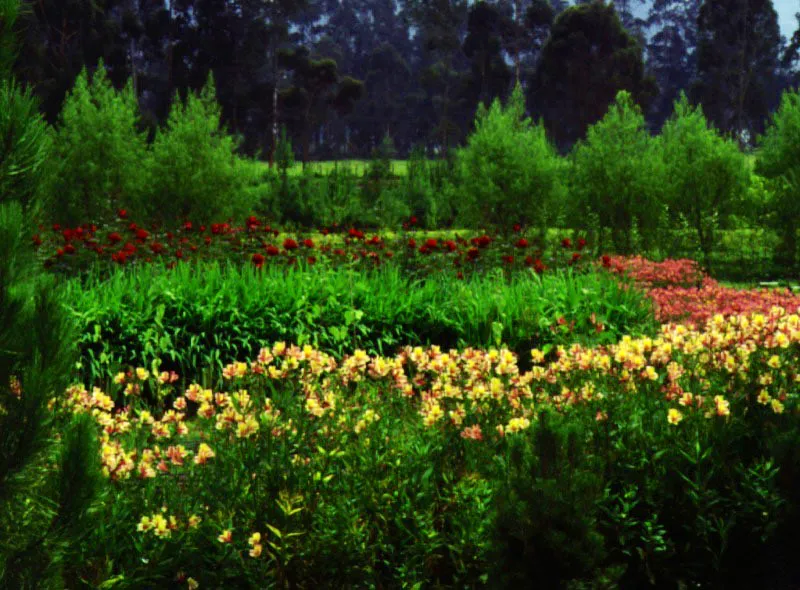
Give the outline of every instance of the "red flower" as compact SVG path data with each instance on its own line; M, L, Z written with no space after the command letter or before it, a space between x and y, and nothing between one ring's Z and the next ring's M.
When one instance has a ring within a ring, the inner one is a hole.
M283 245L284 249L288 250L292 250L298 248L298 244L295 240L291 238L288 238L284 240Z
M266 251L269 256L276 256L279 254L279 250L276 246L272 245L269 245L266 247Z
M601 260L602 258L602 266L606 268L610 268L611 266L611 259L609 255L605 254L603 254Z
M75 236L73 230L68 228L63 230L62 233L63 239L64 237L65 242L70 242Z
M254 265L258 268L260 268L264 265L265 258L262 254L258 253L254 253L252 256L252 261Z
M60 258L61 257L64 255L64 250L60 248L56 250L56 256Z
M142 229L138 229L136 232L136 239L141 242L143 242L148 238L150 234L146 230Z
M61 227L60 224L55 224L52 226L52 230L56 232L59 231L60 231Z
M453 252L457 250L457 246L455 242L452 240L448 240L443 243L443 244L446 249L450 252Z
M119 209L117 213L119 218L123 219L127 218L128 214L127 210L125 209Z
M113 253L112 256L112 260L116 263L121 265L125 263L128 255L126 252L121 250L121 251Z
M508 255L503 257L503 261L508 264L513 264L514 260L514 257L510 255Z
M478 247L483 248L487 247L491 243L491 239L488 235L484 235L479 237L475 237L470 240L471 244Z
M260 223L254 215L252 215L247 218L246 225L251 228L257 227Z
M409 224L412 225L412 226L417 224L418 222L418 220L416 216L412 216L409 220Z
M529 244L526 238L520 238L515 244L517 248L524 248L528 247Z
M307 248L313 248L314 246L313 240L309 239L311 238L307 238L303 240L303 245Z
M189 220L185 221L183 225L183 229L186 231L191 231L193 226L191 221L187 221Z
M309 256L307 259L308 263L312 265L316 263L317 260L315 256Z
M467 252L467 258L472 261L478 258L479 254L479 250L477 248L473 247L474 248L470 248Z
M183 251L179 249L175 253L176 258L181 259L183 259L184 255Z
M324 236L325 236L329 235L330 231L326 228L323 228L320 233Z
M164 249L164 247L161 243L157 242L153 242L150 246L151 251L155 254L159 254L163 253Z
M572 244L570 238L564 238L561 242L562 247L565 248L571 248Z
M456 277L457 275L457 279L462 280L464 279L464 275L462 271L458 271Z
M392 258L393 256L393 252L388 251L386 252L385 253L385 257L388 258Z
M351 238L360 239L364 238L364 233L361 231L354 229L356 228L351 228L348 233Z
M416 241L414 238L410 238L408 241L407 245L409 249L415 249L416 247Z
M37 234L33 236L33 242L36 247L40 246L42 243L42 241L39 235Z
M514 232L520 232L521 230L522 229L520 224L518 223L516 224L514 224L513 229Z
M191 246L190 244L190 250L193 252L197 251L198 247L197 246L192 244Z
M211 236L205 236L204 241L207 246L211 244L212 240Z
M432 251L431 250L427 245L424 245L419 248L419 252L422 254L428 254Z
M586 245L587 243L585 239L584 238L580 238L577 240L576 247L578 250L582 250Z
M73 254L75 254L76 250L74 246L70 243L69 243L64 246L64 253L72 255Z
M438 245L438 241L434 238L428 238L425 243L425 246L430 249L435 249Z
M333 254L339 256L345 256L345 254L346 254L344 250L340 248L336 248L338 249L333 250Z
M571 259L569 262L570 266L576 262L580 259L581 255L579 252L573 252Z

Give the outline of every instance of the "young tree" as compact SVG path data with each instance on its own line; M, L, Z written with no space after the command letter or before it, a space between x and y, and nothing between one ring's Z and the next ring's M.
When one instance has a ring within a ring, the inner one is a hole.
M796 90L785 92L782 96L780 106L770 119L764 135L759 137L759 148L756 164L756 172L771 180L775 200L770 204L771 214L768 218L779 231L782 243L777 253L777 262L789 267L795 267L797 254L797 228L800 223L800 93Z
M673 215L681 215L695 231L704 257L704 266L711 272L711 256L716 245L717 235L714 231L731 215L741 210L749 183L749 172L745 158L735 142L722 138L715 129L709 127L701 108L690 106L684 93L675 104L673 115L664 125L659 139L665 170L665 200Z
M462 220L468 224L492 223L505 229L518 222L530 224L542 229L555 218L563 196L562 176L564 171L563 163L550 143L541 124L535 125L525 115L524 96L521 87L517 84L505 108L497 98L488 109L481 104L477 113L474 132L469 136L465 147L458 150L456 160L458 203Z
M646 130L641 110L627 91L620 91L603 119L589 128L586 140L574 146L571 185L571 194L574 200L576 219L587 219L590 214L599 221L600 227L610 231L615 251L630 254L634 251L634 227L640 229L645 246L653 242L655 229L663 207L663 190L664 174L656 143Z

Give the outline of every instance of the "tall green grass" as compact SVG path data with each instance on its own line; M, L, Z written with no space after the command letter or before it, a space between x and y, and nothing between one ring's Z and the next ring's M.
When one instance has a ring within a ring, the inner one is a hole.
M540 277L532 273L507 278L500 272L462 281L443 275L413 280L392 267L368 272L343 269L291 268L255 268L213 263L169 270L153 266L116 273L109 280L69 281L63 288L64 302L81 326L81 377L84 383L103 381L128 364L151 368L155 359L161 359L161 370L170 369L193 379L198 366L218 367L238 359L254 358L261 346L281 341L313 345L340 357L358 348L374 354L393 354L400 346L435 344L447 348L471 346L481 347L506 345L527 361L529 349L579 341L589 344L611 342L626 333L640 333L654 328L650 304L641 293L621 285L607 274L556 273Z

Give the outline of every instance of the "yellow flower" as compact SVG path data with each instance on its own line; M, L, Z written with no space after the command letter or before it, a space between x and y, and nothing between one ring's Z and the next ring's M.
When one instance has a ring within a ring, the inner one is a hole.
M767 365L772 368L775 369L779 368L781 366L781 362L779 356L775 355L772 355L767 362Z
M232 540L232 531L229 529L225 529L217 538L217 540L221 543L230 543Z
M527 429L530 425L530 419L523 417L516 417L511 419L505 428L505 431L509 433L515 433Z
M261 544L254 544L249 552L249 555L254 558L258 558L261 555L263 548Z
M667 419L669 423L673 425L677 425L683 418L683 414L678 410L674 408L669 409Z
M141 381L148 379L149 375L149 371L143 368L139 367L135 371L137 378Z
M195 590L199 588L199 584L194 578L190 577L187 580L187 588L190 590Z
M543 352L538 349L532 349L531 351L531 355L532 361L534 364L538 364L543 362L545 358Z
M730 402L724 399L724 397L720 395L716 395L714 399L716 410L717 415L722 416L730 416Z
M772 399L766 389L762 389L759 394L757 398L758 403L765 405L769 403L770 403L771 399Z
M770 403L771 403L771 406L774 413L779 414L783 413L784 409L784 405L777 399L773 399Z
M253 546L260 543L261 541L261 533L259 532L255 532L249 537L248 542L249 546Z
M114 379L114 383L120 385L124 383L126 378L126 374L124 372L120 372L115 375Z
M144 532L149 530L154 526L149 516L143 516L137 526L137 531Z
M191 515L188 520L188 528L193 529L197 527L200 523L202 520L199 516L195 515Z
M206 463L211 458L215 457L215 454L208 444L204 443L200 443L198 448L197 453L194 458L194 463L202 465Z

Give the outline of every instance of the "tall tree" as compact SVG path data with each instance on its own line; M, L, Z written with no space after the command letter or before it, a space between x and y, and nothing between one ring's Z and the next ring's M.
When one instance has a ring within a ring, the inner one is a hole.
M20 79L33 87L41 102L41 109L50 123L56 121L63 100L78 74L85 65L94 67L102 58L108 69L110 79L120 88L129 76L128 49L123 39L121 22L116 16L122 8L122 0L41 0L30 4L31 10L24 14L20 20L21 29L24 33L17 63L17 73Z
M303 163L308 161L312 135L325 121L332 110L341 115L351 111L363 93L363 82L349 77L340 77L336 62L330 59L314 59L306 47L282 52L279 57L282 65L292 72L292 85L282 93L282 100L289 119L301 139Z
M588 127L602 118L620 90L628 90L636 103L646 108L658 91L654 78L645 75L641 46L622 26L613 6L597 2L570 7L557 17L543 51L528 92L528 101L534 113L542 116L549 133L560 149L565 149L584 136Z
M488 106L496 98L505 99L510 86L511 73L502 55L502 31L507 28L507 19L502 16L495 7L484 1L478 1L469 11L467 28L468 32L463 45L463 51L470 62L470 70L465 86L466 94L472 108L476 108L479 102Z
M720 130L735 134L743 144L745 134L751 136L762 131L766 117L777 101L777 71L781 39L775 10L770 0L706 0L701 7L698 20L697 79L692 92L693 98L701 104L710 121Z
M659 128L672 112L673 106L681 91L689 88L696 71L697 21L701 0L655 0L649 12L647 23L653 33L648 44L648 70L655 75L661 92L652 105L650 120L651 126Z

